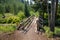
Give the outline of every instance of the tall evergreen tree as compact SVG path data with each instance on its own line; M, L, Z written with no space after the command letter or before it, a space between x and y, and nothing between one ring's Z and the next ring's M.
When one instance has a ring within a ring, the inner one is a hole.
M28 8L27 2L25 2L25 8L24 9L26 18L27 17L31 16L30 15Z

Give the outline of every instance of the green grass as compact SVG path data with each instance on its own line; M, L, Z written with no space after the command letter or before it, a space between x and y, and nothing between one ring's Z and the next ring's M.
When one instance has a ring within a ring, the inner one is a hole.
M55 27L55 32L53 33L57 34L60 34L60 28L59 27ZM50 28L45 26L45 28L44 26L45 31L50 31Z
M12 32L16 30L16 26L12 25L7 26L9 25L2 26L4 25L0 25L0 32Z
M46 36L50 38L51 37L53 37L53 34L58 35L59 34L60 36L60 28L59 27L55 27L55 32L51 32L49 27L46 26L44 27Z
M60 34L60 28L59 27L55 27L55 34Z

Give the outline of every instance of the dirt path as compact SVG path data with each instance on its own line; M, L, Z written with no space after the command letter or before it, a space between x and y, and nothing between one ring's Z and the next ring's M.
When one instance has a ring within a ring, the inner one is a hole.
M39 35L35 32L36 30L36 25L37 27L36 22L37 19L34 19L33 23L32 21L31 29L25 34L18 31L16 31L16 37L15 35L16 39L14 40L45 40L47 39L42 37L44 36Z
M20 30L15 31L15 33L11 35L5 36L7 35L3 36L3 38L0 38L0 40L48 40L46 37L40 34L39 35L35 32L36 30L36 25L37 27L36 22L37 19L35 18L30 27L31 27L29 31L25 34L24 35L23 31L18 31Z

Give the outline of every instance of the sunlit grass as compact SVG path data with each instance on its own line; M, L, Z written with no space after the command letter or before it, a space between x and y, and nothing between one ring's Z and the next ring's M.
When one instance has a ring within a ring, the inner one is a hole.
M60 34L60 28L59 27L55 27L55 34Z
M53 32L50 31L50 27L46 26L43 28L45 29L45 33L47 37L53 37L53 34L58 35L60 35L60 28L59 27L55 27L55 31Z
M7 25L4 26L0 25L0 32L12 32L16 30L16 26L12 25L6 26Z
M55 27L55 32L53 33L57 34L60 34L60 28L59 27ZM46 26L44 27L45 31L50 31L50 28Z

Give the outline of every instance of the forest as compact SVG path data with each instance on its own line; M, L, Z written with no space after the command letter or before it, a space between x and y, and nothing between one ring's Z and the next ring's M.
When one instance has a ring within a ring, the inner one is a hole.
M42 15L43 16L43 25L46 32L45 34L49 37L52 37L53 34L57 34L60 35L60 2L58 2L58 5L56 6L57 8L56 11L57 11L55 15L55 27L54 27L55 29L54 29L55 31L54 32L51 32L50 27L49 27L49 22L48 21L50 20L48 18L49 17L48 11L51 9L47 10L47 2L45 1L42 2L42 4L40 2L41 0L32 0L29 5L29 1L26 1L26 0L0 0L0 31L1 33L10 33L10 32L13 32L17 30L17 27L19 24L22 23L23 21L30 17L30 16L35 16L36 18L39 18L39 16L41 16ZM50 9L50 6L49 6ZM43 14L43 15L42 14ZM53 15L54 15L54 14ZM34 21L34 20L33 20Z

